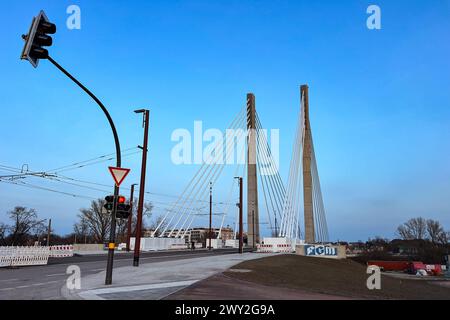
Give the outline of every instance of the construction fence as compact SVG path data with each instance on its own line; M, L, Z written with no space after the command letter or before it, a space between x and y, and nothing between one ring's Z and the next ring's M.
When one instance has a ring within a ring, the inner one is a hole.
M53 246L49 247L39 246L10 246L6 247L2 246L0 249L0 267L11 267L43 265L47 265L49 257L53 257L57 258L64 257L69 257L73 256L73 246Z

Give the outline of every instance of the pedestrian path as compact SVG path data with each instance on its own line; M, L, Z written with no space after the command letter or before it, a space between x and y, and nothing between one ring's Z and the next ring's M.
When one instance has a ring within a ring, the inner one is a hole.
M178 260L141 264L138 268L133 266L117 268L114 269L113 278L113 285L109 286L104 286L105 272L102 272L92 275L85 276L81 275L81 289L77 290L69 290L66 285L61 288L62 295L67 299L84 299L93 300L116 299L124 300L147 299L161 299L193 284L216 274L224 271L243 261L267 257L267 254L263 255L255 253L246 253L242 254L229 254L225 255Z

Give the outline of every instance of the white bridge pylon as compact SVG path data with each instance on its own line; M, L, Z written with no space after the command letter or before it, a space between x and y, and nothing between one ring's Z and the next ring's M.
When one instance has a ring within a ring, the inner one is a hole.
M290 239L301 239L308 243L329 242L329 237L317 165L309 117L308 87L304 84L301 88L301 106L298 118L298 123L293 146L293 151L290 165L287 189L283 210L281 226L278 236ZM301 225L303 215L304 233L302 232Z

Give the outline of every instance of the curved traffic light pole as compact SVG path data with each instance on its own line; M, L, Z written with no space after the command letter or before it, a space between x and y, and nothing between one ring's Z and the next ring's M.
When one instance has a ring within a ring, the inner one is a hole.
M98 104L104 113L107 118L112 130L115 142L116 152L116 165L119 169L121 166L121 153L120 144L118 136L115 125L108 111L101 101L88 89L61 66L52 58L48 56L48 60L82 89ZM119 195L119 187L115 184L114 191L114 197L112 214L111 221L110 235L108 247L108 255L105 285L109 285L112 284L112 276L114 253L115 243L116 223L116 219L117 199Z

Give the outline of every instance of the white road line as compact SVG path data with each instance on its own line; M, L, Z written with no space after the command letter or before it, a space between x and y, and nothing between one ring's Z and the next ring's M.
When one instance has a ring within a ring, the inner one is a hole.
M159 289L176 287L187 286L191 285L200 280L188 280L186 281L182 281L161 283L133 286L123 287L119 287L100 289L89 290L84 292L79 293L78 295L85 299L92 299L97 297L103 299L97 295L105 294L126 292L147 290L154 289Z
M0 282L7 282L18 281L21 279L7 279L3 280L0 280Z
M149 256L150 257L141 257L140 260L157 259L167 258L174 257L185 257L200 258L205 256L209 256L208 252L202 252L199 254L195 254L175 255L170 255L153 257ZM75 265L80 264L80 265L92 263L106 262L106 260L99 260L95 261L82 261L69 263L55 264L50 266L60 266ZM116 258L115 263L119 263L121 261L127 261L132 260L132 257L129 258L121 259L117 259ZM235 254L233 253L226 253L229 254Z
M41 286L50 284L54 283L58 283L61 281L52 281L48 282L42 283L37 283L30 285L33 286Z
M16 287L8 288L4 288L0 289L0 291L4 291L11 290L20 289L29 288L35 286L43 286L54 283L58 283L61 281L48 281L50 282L37 283L29 285L18 286Z
M57 274L50 274L45 276L47 277L60 276L64 275L65 277L66 273L59 273Z

